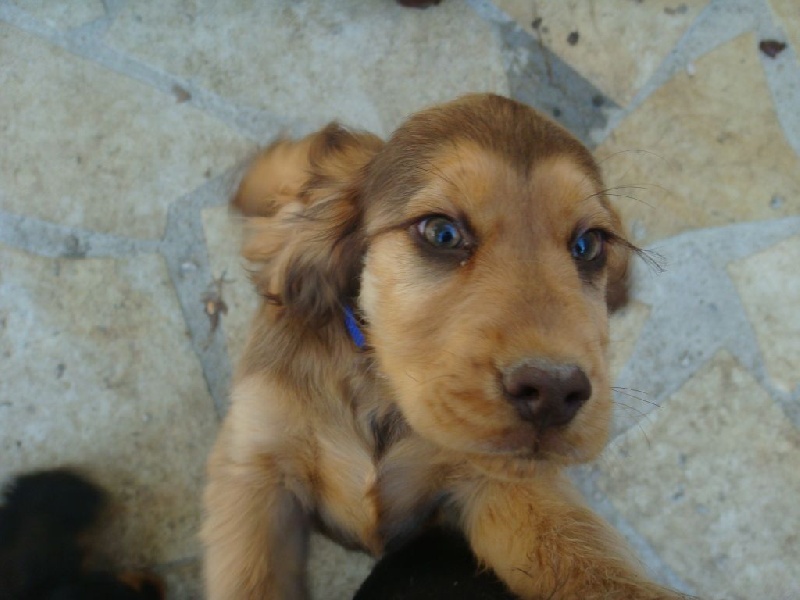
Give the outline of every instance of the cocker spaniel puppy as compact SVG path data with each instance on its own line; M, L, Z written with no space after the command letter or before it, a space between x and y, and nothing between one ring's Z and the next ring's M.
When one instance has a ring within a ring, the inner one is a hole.
M461 529L481 563L492 570L516 596L526 599L648 599L681 597L649 581L614 532L582 503L561 468L597 457L607 438L611 408L608 350L608 313L622 296L630 250L618 215L609 204L597 164L587 149L567 131L525 105L494 95L472 95L413 115L387 141L333 124L299 141L279 140L257 157L245 175L232 204L244 215L247 233L242 255L252 263L254 284L263 301L252 323L249 341L235 379L229 411L209 461L204 531L206 586L209 600L302 599L308 596L305 573L309 531L316 527L345 545L381 555L436 523Z

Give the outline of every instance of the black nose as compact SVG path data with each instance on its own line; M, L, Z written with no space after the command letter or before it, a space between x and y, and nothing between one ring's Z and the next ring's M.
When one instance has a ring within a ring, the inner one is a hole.
M583 370L575 365L561 364L524 363L512 369L503 376L503 386L506 397L516 409L520 417L532 423L541 429L553 426L565 425L571 421L585 402L590 398L592 391L591 383Z

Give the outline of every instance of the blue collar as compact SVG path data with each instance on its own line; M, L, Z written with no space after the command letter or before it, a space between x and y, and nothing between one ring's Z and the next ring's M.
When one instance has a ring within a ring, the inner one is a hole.
M349 306L344 306L345 318L345 325L347 330L356 346L360 349L364 348L366 344L365 337L359 326L359 325L351 307Z

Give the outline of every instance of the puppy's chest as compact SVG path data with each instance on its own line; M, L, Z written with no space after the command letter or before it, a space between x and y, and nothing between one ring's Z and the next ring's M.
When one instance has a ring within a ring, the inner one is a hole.
M377 556L397 537L407 535L435 510L436 496L424 482L431 483L431 476L425 476L431 465L408 449L415 446L415 436L406 431L402 423L387 421L373 422L362 428L355 420L351 427L330 429L322 433L319 440L319 458L317 474L317 513L321 528L345 546L364 548Z

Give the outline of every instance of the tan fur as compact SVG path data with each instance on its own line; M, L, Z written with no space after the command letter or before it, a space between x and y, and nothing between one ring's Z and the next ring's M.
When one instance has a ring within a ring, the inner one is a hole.
M353 133L334 125L300 141L279 141L258 157L244 178L233 204L246 215L248 233L242 254L253 263L253 280L264 301L254 320L250 340L236 378L230 410L209 462L204 530L206 586L209 600L305 598L306 537L314 524L344 544L379 555L434 520L446 520L464 529L477 555L522 598L675 598L680 596L647 581L614 532L583 505L560 471L562 465L591 460L606 442L611 403L607 351L609 306L622 296L628 256L619 219L604 196L599 172L589 152L564 130L528 108L497 96L475 95L422 112L403 125L386 144L369 134ZM578 365L592 382L592 396L568 425L540 429L521 419L503 393L499 380L517 365L530 361ZM414 235L415 222L433 213L470 221L475 247L455 262L430 253ZM614 235L603 270L582 278L568 247L577 230L600 227ZM359 312L369 347L358 351L342 323L346 304Z

